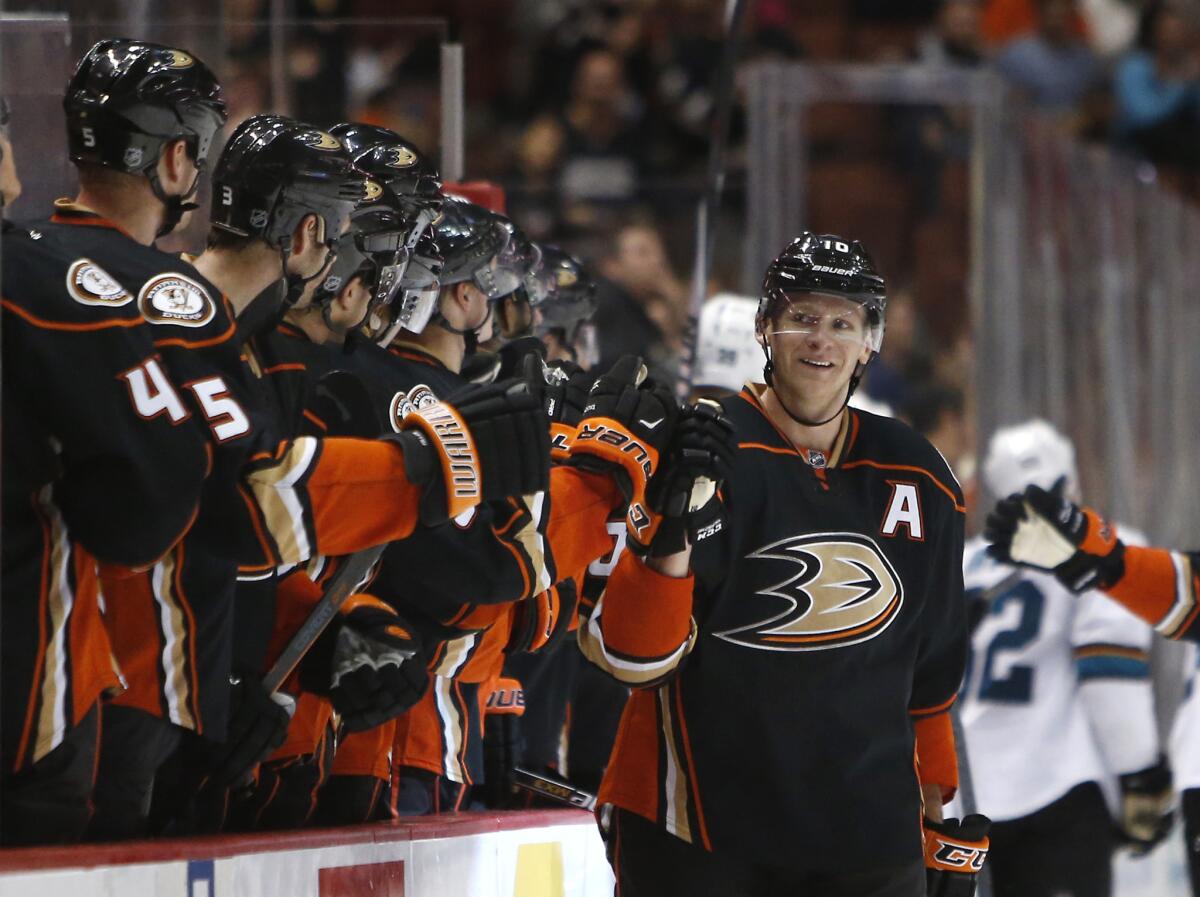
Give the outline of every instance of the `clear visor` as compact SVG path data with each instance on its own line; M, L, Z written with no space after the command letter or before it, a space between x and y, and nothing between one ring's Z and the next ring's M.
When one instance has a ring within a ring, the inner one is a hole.
M526 283L526 276L541 264L541 251L531 243L510 239L502 251L490 260L489 264L476 271L473 277L474 281L490 300L494 301L511 294Z
M394 255L391 263L379 266L377 279L373 292L373 304L380 306L392 303L402 288L405 273L409 263L408 250L403 250Z
M403 290L400 299L385 309L383 314L374 315L368 322L367 332L369 338L382 347L386 347L392 343L402 329L414 333L421 333L428 324L437 306L440 290L436 284L420 288Z
M766 331L768 335L801 337L819 335L855 346L867 346L877 352L882 339L882 326L870 324L865 308L846 301L839 302L836 306L832 303L814 303L810 301L793 301L771 322Z
M426 207L420 208L415 217L414 224L409 233L406 245L410 251L414 251L418 242L430 225L440 217L440 210L435 207Z
M545 302L554 292L556 285L556 280L553 271L548 269L539 263L537 267L526 274L524 278L524 286L531 306L537 307Z

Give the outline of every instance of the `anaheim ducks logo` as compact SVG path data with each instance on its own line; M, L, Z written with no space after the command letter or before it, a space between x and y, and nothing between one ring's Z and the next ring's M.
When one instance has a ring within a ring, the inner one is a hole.
M212 320L216 312L216 304L203 286L182 274L170 273L154 277L146 282L139 294L139 306L144 317L150 324L173 324L191 327L202 327Z
M411 167L417 162L417 157L415 153L406 147L395 147L390 149L391 160L386 163L389 167L404 169Z
M575 272L565 269L559 269L556 273L556 282L559 287L568 287L578 283L578 277Z
M401 431L401 424L406 417L415 411L431 406L439 401L437 397L429 387L423 384L419 384L406 392L397 392L391 400L388 418L393 430L397 433Z
M183 51L175 49L168 50L171 60L168 66L173 69L185 69L194 65L195 61L191 55Z
M872 539L854 533L822 533L788 538L750 553L746 558L792 567L788 576L756 594L786 601L786 609L754 624L715 634L732 643L765 650L798 652L831 649L870 640L885 630L896 617L903 602L903 585L890 562Z
M81 258L71 264L66 275L66 285L68 292L76 302L87 305L122 306L132 301L133 297L128 291L105 271L89 259Z
M326 132L320 131L310 131L301 136L300 140L306 145L316 149L327 151L335 151L343 149L341 143L332 135Z
M363 202L372 202L380 198L383 194L383 187L378 181L369 178L364 181L364 191Z

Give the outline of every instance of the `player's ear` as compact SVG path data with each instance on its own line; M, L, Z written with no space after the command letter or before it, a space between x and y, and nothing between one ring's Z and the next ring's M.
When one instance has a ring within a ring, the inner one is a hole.
M293 233L292 244L292 255L298 256L311 249L314 244L320 241L321 237L320 231L322 223L320 217L314 213L309 213L303 217L297 225Z
M169 193L173 192L177 189L184 189L191 184L193 179L189 176L189 159L186 141L182 139L172 141L163 148L158 165L159 183L163 183Z

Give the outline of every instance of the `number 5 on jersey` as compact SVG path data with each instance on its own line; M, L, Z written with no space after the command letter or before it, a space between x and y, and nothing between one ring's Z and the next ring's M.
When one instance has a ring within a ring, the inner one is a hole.
M126 382L134 409L138 415L147 420L166 414L173 423L180 423L189 416L181 399L155 358L151 358L119 376ZM229 392L221 376L214 376L187 384L198 400L217 442L221 443L249 432L251 423L242 408Z

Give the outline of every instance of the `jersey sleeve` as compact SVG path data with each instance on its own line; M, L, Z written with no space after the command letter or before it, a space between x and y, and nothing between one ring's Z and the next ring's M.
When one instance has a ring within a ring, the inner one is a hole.
M407 479L401 449L393 443L362 439L301 437L285 445L278 456L258 457L244 475L262 531L261 538L270 551L272 565L298 564L317 554L336 557L405 538L416 528L421 489Z
M963 576L964 515L953 507L944 505L931 565L933 573L921 620L922 634L919 644L909 709L917 742L918 774L923 784L939 784L946 800L952 796L958 784L954 740L948 714L963 678L967 651L967 636Z
M694 644L698 629L692 616L694 577L674 578L654 572L631 552L624 552L611 574L590 618L578 629L578 641L583 655L620 681L633 687L648 688L659 684L672 675Z
M1124 572L1121 578L1105 592L1150 625L1160 634L1171 639L1184 639L1200 642L1200 626L1195 625L1200 609L1200 552L1180 552L1161 548L1126 545L1124 557Z
M145 325L130 305L120 309L95 308L95 314L66 321L48 319L7 298L3 299L3 342L6 407L12 402L41 434L43 443L58 447L55 498L73 537L100 560L132 567L147 567L167 552L187 531L196 514L201 488L211 466L206 434L200 429L166 372ZM37 439L34 432L17 433L6 428L5 441ZM7 425L13 426L17 418L4 414Z

